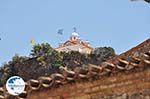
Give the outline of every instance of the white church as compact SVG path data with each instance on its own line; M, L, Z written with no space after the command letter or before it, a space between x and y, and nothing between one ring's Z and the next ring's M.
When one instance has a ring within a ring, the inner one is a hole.
M80 39L80 37L78 33L74 31L71 35L69 40L65 41L65 42L60 44L58 48L55 49L60 52L66 51L64 52L75 51L80 51L78 52L83 53L90 54L93 49L88 41L84 41Z

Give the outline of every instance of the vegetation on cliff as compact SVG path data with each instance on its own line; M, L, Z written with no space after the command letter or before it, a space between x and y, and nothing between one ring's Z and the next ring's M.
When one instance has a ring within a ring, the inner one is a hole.
M59 67L60 66L67 66L68 68L73 70L74 69L78 67L82 68L86 68L87 64L92 64L97 65L115 56L115 52L113 48L109 47L103 47L95 48L95 50L90 54L84 54L77 52L73 51L67 52L69 53L63 52L58 52L49 45L51 44L45 43L41 43L43 44L38 44L34 45L32 51L31 49L30 57L22 56L17 55L17 53L13 58L12 56L12 60L7 63L3 64L4 65L0 67L0 86L2 86L10 76L17 75L21 76L25 81L29 80L30 79L36 79L40 76L46 76L56 72L60 72Z

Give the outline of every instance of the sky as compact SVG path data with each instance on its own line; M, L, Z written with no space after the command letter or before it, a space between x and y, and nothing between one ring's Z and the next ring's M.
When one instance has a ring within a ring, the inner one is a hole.
M50 43L53 48L57 47L62 38L63 41L67 40L73 31L73 27L76 27L81 39L88 40L94 48L99 47L110 46L114 48L117 54L119 54L137 45L150 37L150 4L141 1L137 2L132 2L129 0L0 0L0 38L1 36L0 45L0 65L4 64L4 63L9 61L16 54L23 56L28 56L32 47L30 41L33 37L36 43L42 43L46 42ZM57 33L58 29L63 29L63 34L61 38Z

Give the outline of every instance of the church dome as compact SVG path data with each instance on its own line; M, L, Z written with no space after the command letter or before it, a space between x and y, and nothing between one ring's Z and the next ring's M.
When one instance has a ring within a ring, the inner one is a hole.
M72 35L73 36L79 37L79 34L75 32L73 32Z

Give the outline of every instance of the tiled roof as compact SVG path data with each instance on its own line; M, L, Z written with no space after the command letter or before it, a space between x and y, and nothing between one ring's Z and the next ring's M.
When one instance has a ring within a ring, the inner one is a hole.
M64 45L65 47L65 44L69 42L70 43L73 45L80 44L85 47L92 49L94 49L92 47L87 45L85 42L81 41L80 42L76 41L71 41L69 40L65 42Z

